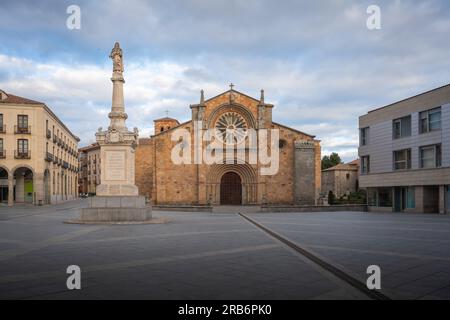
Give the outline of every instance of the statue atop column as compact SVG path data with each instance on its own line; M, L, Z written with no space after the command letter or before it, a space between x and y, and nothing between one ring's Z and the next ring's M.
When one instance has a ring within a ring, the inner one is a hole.
M96 134L96 140L100 146L101 158L101 183L97 188L97 195L102 196L118 195L125 196L138 196L138 190L135 185L134 170L135 149L138 143L138 130L129 131L126 125L127 114L125 113L124 96L123 88L125 81L123 77L123 52L118 42L116 42L109 56L113 62L113 72L111 80L113 84L112 93L112 102L111 111L108 115L110 120L110 124L107 130L99 129ZM118 165L119 153L123 153L120 156L121 165ZM111 162L107 159L113 159Z
M118 42L116 42L113 48L109 57L113 60L113 72L118 72L122 73L124 71L123 62L123 57L122 50Z
M110 121L110 125L107 130L99 128L95 135L100 148L101 184L96 187L96 197L90 198L89 207L82 209L81 221L88 222L102 222L115 223L134 222L141 223L151 219L151 207L146 205L144 196L139 196L139 191L135 183L135 149L138 143L138 131L136 127L133 131L128 130L125 122L127 118L125 111L123 86L125 82L123 75L123 53L117 41L109 56L113 62L113 73L111 79L113 84L112 93L112 102L111 111L108 115Z

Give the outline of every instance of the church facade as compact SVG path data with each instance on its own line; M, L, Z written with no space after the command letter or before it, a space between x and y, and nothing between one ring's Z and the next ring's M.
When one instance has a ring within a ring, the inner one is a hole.
M154 134L148 138L140 138L136 151L135 180L141 194L151 199L152 204L159 205L241 205L286 204L315 205L319 196L321 183L321 152L320 141L313 136L272 121L273 104L265 103L263 90L260 98L256 99L235 90L231 89L205 101L201 93L200 103L191 105L191 119L183 123L169 117L154 120ZM211 141L224 141L231 152L224 152L223 162L206 162L201 155L211 152ZM272 172L267 173L267 167L273 165L259 160L262 153L266 153L278 162ZM178 155L177 146L191 161L181 163L174 161L174 154ZM180 143L181 139L179 132L188 134L189 141ZM215 132L215 137L210 140L203 138L206 133L211 131ZM264 131L268 135L267 144L261 143ZM253 153L259 161L250 161ZM257 140L256 144L250 143Z

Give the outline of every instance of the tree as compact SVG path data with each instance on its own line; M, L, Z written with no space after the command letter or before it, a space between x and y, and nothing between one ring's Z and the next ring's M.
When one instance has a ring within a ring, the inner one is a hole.
M328 194L328 203L329 205L333 205L335 202L335 197L332 191L330 190Z
M321 166L323 171L324 170L330 168L339 164L343 163L340 157L337 153L333 152L330 156L324 156L322 159Z

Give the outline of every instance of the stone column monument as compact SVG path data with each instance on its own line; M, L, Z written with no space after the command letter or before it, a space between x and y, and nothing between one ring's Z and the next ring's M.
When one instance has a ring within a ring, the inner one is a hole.
M123 55L119 43L116 42L109 57L113 60L113 72L111 80L113 83L112 106L109 114L110 124L107 130L100 128L96 134L96 140L100 146L101 172L101 183L96 189L96 196L89 199L89 208L82 209L81 220L86 221L111 222L144 221L151 219L151 207L146 205L144 196L139 196L137 187L135 183L135 151L138 141L138 131L136 127L132 132L128 130L125 123L127 116L125 112L123 88L124 81L123 74Z

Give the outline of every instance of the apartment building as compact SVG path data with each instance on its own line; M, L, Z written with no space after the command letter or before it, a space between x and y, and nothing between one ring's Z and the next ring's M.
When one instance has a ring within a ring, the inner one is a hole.
M100 178L101 174L100 163L100 147L98 143L94 143L88 146L78 149L79 155L79 193L96 194L96 187L100 184L101 180Z
M360 187L367 189L369 210L403 212L450 213L450 85L446 85L369 112L359 118L360 144L359 148L360 164Z
M15 203L28 203L37 205L55 203L73 199L77 197L77 176L78 166L77 153L79 138L73 134L59 118L44 103L13 95L0 90L0 202L6 203L11 206Z

